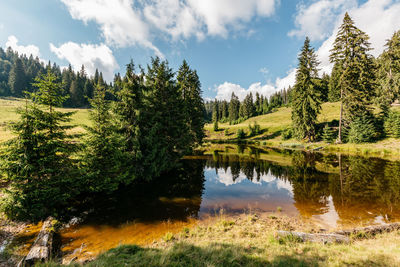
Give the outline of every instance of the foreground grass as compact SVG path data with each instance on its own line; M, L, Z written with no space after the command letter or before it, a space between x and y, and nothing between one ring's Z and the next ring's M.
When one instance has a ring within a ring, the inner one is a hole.
M260 125L262 133L256 136L246 138L244 141L263 146L284 148L309 150L322 147L324 151L331 152L339 152L349 154L387 158L396 160L400 159L400 139L387 138L374 143L354 144L343 144L339 145L322 142L308 143L304 141L300 141L293 139L284 140L282 134L287 128L291 127L291 108L283 107L272 113L251 118L237 125L229 125L229 123L219 123L219 131L213 131L213 124L207 124L205 128L207 136L205 140L214 143L233 142L237 142L236 135L238 129L242 129L248 133L248 127L256 122ZM318 117L318 122L323 124L339 119L340 109L340 103L324 103L320 114ZM400 111L400 105L392 108L393 110Z
M26 100L15 98L6 97L8 98L0 98L0 143L8 140L12 138L13 136L11 132L8 128L9 123L18 119L18 115L15 110L20 107L24 106ZM67 112L76 112L72 116L71 124L75 126L74 128L69 131L73 134L78 133L84 133L84 127L82 126L90 124L89 118L89 114L88 109L79 109L61 108L60 110Z
M243 215L239 217L227 219L223 218L209 225L200 225L192 229L185 229L178 235L167 234L164 239L146 247L140 247L133 245L125 245L110 250L84 266L321 266L400 266L400 231L380 235L360 240L353 238L351 245L335 244L327 245L312 243L301 243L296 240L276 240L274 236L278 229L290 230L317 231L312 226L296 220L277 215L262 216L250 215ZM53 262L40 266L61 266ZM76 263L70 266L81 266Z

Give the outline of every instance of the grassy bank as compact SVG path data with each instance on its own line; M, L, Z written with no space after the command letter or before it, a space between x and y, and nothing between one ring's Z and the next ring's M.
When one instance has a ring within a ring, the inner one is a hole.
M124 245L106 252L95 260L86 264L86 266L320 266L341 266L345 265L358 266L398 266L400 262L400 231L368 237L353 237L350 244L336 244L302 243L295 239L275 240L275 234L277 230L299 230L311 232L322 231L313 225L279 215L263 215L243 215L232 218L220 218L215 222L207 224L202 224L192 229L183 229L181 233L175 235L171 234L166 234L163 239L156 242L149 246L140 247L132 245ZM60 266L56 262L40 266ZM76 264L71 266L81 266Z
M249 125L253 125L256 122L260 125L261 131L260 135L245 138L242 142L254 144L260 146L274 147L292 149L300 149L309 150L323 147L322 151L333 152L339 152L348 154L379 157L400 160L400 139L388 138L373 143L355 144L332 144L324 142L309 143L291 138L285 141L282 135L285 130L291 126L291 108L283 107L272 113L251 118L237 125L229 125L229 123L219 123L219 131L213 131L213 123L205 125L206 135L206 141L213 143L233 143L237 142L236 134L239 129L243 129L247 134L249 130ZM318 118L319 123L323 124L339 119L340 109L340 103L323 103L322 110ZM393 107L394 110L400 111L400 106Z

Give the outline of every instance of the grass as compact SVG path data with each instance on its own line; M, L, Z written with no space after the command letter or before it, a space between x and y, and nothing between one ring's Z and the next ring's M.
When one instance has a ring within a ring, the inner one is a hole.
M250 143L261 146L275 147L293 149L301 149L308 150L323 146L323 150L329 152L340 152L349 154L388 158L397 160L400 159L400 140L391 138L381 140L374 143L354 144L341 144L339 145L322 142L308 143L304 141L299 141L294 139L284 140L282 136L283 131L291 126L291 108L283 107L272 113L251 118L237 125L229 125L229 123L219 123L220 131L213 131L213 124L206 124L205 128L207 137L206 141L213 143L222 143L237 142L236 134L239 129L243 129L247 134L249 130L248 127L256 122L261 126L261 134L247 138L241 142ZM340 103L324 103L320 114L318 118L319 123L324 123L339 119L340 109ZM397 106L392 109L400 112L400 106Z
M140 247L133 245L124 245L110 250L91 262L85 264L85 266L231 266L379 266L400 266L400 231L378 235L367 239L363 237L353 238L351 244L337 244L303 243L293 237L278 241L275 236L276 230L300 230L314 232L319 230L312 225L277 214L273 216L269 215L256 215L252 214L231 218L219 218L216 222L200 225L192 229L185 229L180 233L167 240L160 240L149 246ZM60 266L55 262L41 265L42 266ZM82 266L77 263L70 266Z
M24 99L12 98L8 97L6 98L0 98L0 143L8 140L12 138L13 136L12 132L8 128L9 123L18 119L18 114L16 113L16 109L24 105ZM76 126L69 131L72 133L83 133L84 131L83 125L89 125L89 114L88 109L76 109L62 108L58 110L61 110L67 112L71 111L75 112L72 116L71 124Z

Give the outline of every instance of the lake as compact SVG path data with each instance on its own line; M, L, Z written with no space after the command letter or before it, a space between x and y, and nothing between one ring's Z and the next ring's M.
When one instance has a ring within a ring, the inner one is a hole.
M299 216L305 220L309 220L327 229L372 225L400 221L400 163L374 158L302 152L228 145L214 147L211 154L184 158L179 168L149 183L138 182L111 195L98 196L87 202L82 209L87 211L87 218L79 225L65 229L61 232L62 250L70 258L90 258L120 244L149 244L169 232L176 233L194 225L200 220L206 220L215 216L257 212L282 213L291 216Z

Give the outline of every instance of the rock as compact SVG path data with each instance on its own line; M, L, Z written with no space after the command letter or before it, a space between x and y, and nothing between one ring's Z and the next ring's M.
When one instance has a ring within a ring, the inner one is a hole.
M277 235L278 240L285 238L293 238L297 239L302 242L317 242L326 244L335 243L344 243L346 244L350 242L349 238L346 236L338 234L314 234L299 232L279 231L278 230Z

